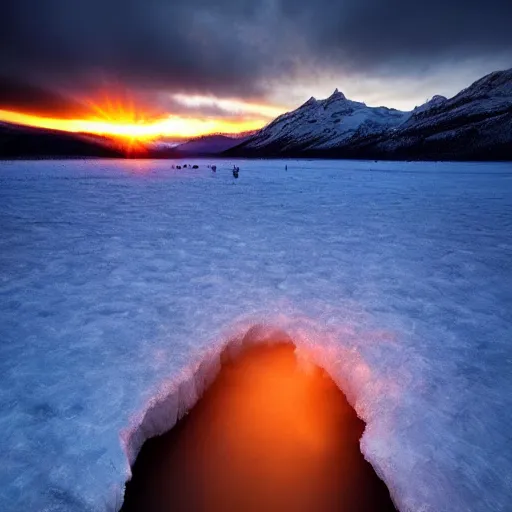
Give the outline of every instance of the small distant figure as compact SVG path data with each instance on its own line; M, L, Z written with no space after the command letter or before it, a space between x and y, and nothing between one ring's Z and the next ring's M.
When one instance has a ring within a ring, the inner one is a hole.
M288 169L288 167L286 164L285 166L285 171L289 170Z
M235 179L238 179L239 175L239 167L235 166L233 168L233 175Z
M215 173L217 169L216 165L212 165L211 168L211 170Z
M185 164L184 163L183 168L187 168L187 164Z
M175 168L180 169L183 167L179 165Z
M172 165L172 169L175 169L175 165Z
M197 165L193 165L192 169L193 167L193 169L197 169L200 167Z

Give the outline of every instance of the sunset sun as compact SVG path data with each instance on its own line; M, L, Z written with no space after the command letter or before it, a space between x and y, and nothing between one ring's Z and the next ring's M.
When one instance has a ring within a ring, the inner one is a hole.
M208 103L224 111L226 115L197 115L178 113L176 114L148 109L136 104L134 100L125 96L103 95L99 100L86 100L88 113L83 113L62 117L50 114L43 115L29 112L6 109L0 109L0 121L33 127L76 133L92 134L112 138L128 150L136 147L140 149L146 144L157 139L170 139L181 140L215 133L234 134L256 130L267 124L270 118L283 112L284 108L267 105L261 105L239 100L224 100L211 97L206 99L183 95L177 95L177 100L186 106Z

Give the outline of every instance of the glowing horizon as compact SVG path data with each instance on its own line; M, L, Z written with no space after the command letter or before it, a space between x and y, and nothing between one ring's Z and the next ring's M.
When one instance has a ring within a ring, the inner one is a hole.
M180 139L192 138L217 133L236 134L259 129L283 112L284 108L267 105L262 105L231 99L220 99L212 97L176 95L176 100L186 107L214 106L225 112L229 116L194 116L194 117L168 113L149 116L142 111L137 111L131 101L127 106L107 98L102 105L88 101L91 112L90 116L79 116L67 118L49 116L4 109L0 109L0 121L12 123L29 127L49 129L73 133L83 133L118 138L124 138L148 141L161 138Z
M236 134L261 128L266 124L267 120L229 120L221 119L188 118L172 115L162 119L135 123L96 119L67 119L47 117L4 110L0 110L0 121L31 127L51 129L74 133L84 133L107 136L133 138L144 140L156 139L160 137L179 138L196 137L216 133Z

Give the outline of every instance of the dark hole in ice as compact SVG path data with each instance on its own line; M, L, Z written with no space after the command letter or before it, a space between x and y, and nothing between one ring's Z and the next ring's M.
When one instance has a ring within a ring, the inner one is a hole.
M224 354L222 368L217 378L193 409L167 433L145 443L134 465L132 479L127 485L122 512L223 511L257 512L270 511L311 512L334 511L395 511L387 488L361 454L359 444L364 425L330 377L318 367L305 368L297 362L292 343L254 345L244 349L234 361Z

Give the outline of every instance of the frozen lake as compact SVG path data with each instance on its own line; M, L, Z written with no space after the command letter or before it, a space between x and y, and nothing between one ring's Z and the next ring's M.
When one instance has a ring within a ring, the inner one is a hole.
M172 170L170 161L72 161L0 162L0 450L0 511L101 511L119 508L132 460L143 437L173 425L178 414L195 402L199 385L193 375L206 354L256 324L282 328L295 339L303 353L326 368L368 425L361 442L363 453L385 481L401 511L506 511L512 500L512 164L414 163L330 161L239 161L240 178L235 181L229 170L233 162L191 161L201 168ZM150 429L139 427L145 410L156 403L157 413ZM207 162L219 165L215 176L206 167Z

